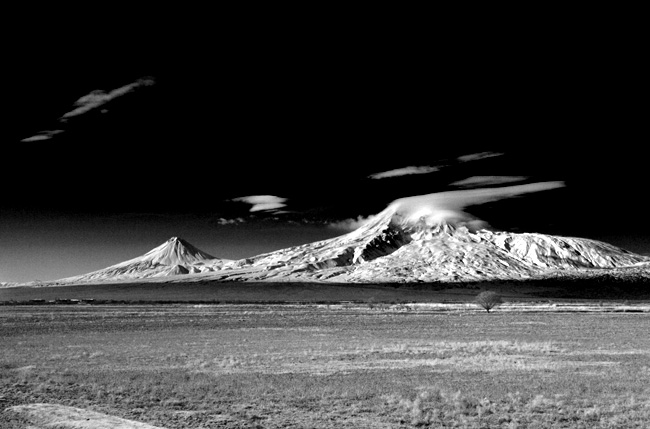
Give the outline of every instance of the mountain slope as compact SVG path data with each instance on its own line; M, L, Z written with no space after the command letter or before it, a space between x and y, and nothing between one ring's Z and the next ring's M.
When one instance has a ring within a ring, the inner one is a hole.
M173 281L319 281L375 283L382 282L448 282L523 279L559 276L589 277L596 271L615 272L618 277L632 271L650 278L650 257L638 255L605 243L588 239L529 233L493 232L486 223L460 210L441 204L437 193L438 200L427 195L396 200L356 230L338 237L279 250L236 261L216 258L175 237L144 255L104 269L62 280L73 283L164 277L173 276Z
M518 234L483 230L472 232L464 227L456 228L448 227L414 233L412 242L388 256L355 268L345 276L348 281L366 282L375 279L394 282L417 281L425 282L444 281L472 281L502 279L523 279L555 274L559 272L579 275L581 271L592 269L608 269L633 266L649 261L646 257L636 255L608 244L592 240L536 234Z
M168 276L212 271L219 268L229 260L217 258L200 250L181 238L174 237L143 255L97 271L60 280L60 282L70 282L74 283L85 282L124 280Z
M339 237L276 251L234 262L223 270L208 276L221 280L257 281L262 280L280 281L285 280L355 282L403 282L470 281L504 279L521 279L551 275L559 272L579 275L588 269L610 269L650 264L650 258L632 253L608 244L594 240L529 233L522 234L490 231L485 223L464 212L429 207L413 197L396 201L357 230Z

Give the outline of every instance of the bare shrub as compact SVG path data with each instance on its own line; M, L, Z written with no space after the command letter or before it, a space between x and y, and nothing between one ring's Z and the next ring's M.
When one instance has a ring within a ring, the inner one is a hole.
M475 303L485 309L489 314L490 310L503 303L501 296L495 292L491 291L485 291L477 295L474 301Z

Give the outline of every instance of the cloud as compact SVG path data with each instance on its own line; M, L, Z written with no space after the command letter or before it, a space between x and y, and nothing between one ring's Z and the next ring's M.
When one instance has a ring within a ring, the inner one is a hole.
M237 224L245 222L245 219L239 217L237 218L233 218L229 219L223 218L219 218L215 221L219 225L228 225Z
M286 206L285 202L288 199L271 195L254 195L252 196L248 196L240 197L232 199L232 201L243 202L253 206L249 209L250 212L263 211L275 211L278 209Z
M396 200L390 204L397 215L410 222L416 222L423 219L427 224L438 224L443 222L467 225L475 229L485 223L464 211L467 207L538 192L560 188L565 186L564 182L558 181L551 181L495 188L485 188L451 191L403 198Z
M473 231L490 227L487 222L464 211L467 207L538 192L561 188L565 186L564 182L558 181L550 181L503 187L459 190L407 197L398 199L389 204L387 210L399 219L411 224L423 222L431 226L443 223L453 224L459 226L464 226ZM353 231L376 218L377 214L367 217L351 218L329 223L327 227L347 231Z
M488 158L505 155L503 153L486 151L488 152L482 152L465 155L459 157L456 159L460 162L466 162L475 161L487 158Z
M439 171L443 168L450 167L443 162L436 166L429 165L425 166L410 166L372 174L368 176L368 178L375 179L381 179L400 176L418 174L424 174ZM457 162L461 163L480 160L504 155L504 153L496 152L487 151L483 152L479 152L460 156L457 158Z
M383 172L375 173L368 176L369 178L374 179L381 179L385 178L402 176L406 175L421 174L425 174L437 171L440 169L434 166L408 166L406 167L400 168Z
M367 217L359 216L355 219L356 218L351 218L333 222L330 222L327 226L330 228L348 231L352 231L357 229L373 219L375 215Z
M496 185L521 181L528 179L528 176L473 176L462 180L451 183L451 185L462 187L483 187L487 186Z
M155 84L155 79L151 77L146 77L108 92L101 90L96 90L79 98L74 104L76 108L62 115L58 120L59 124L63 125L71 119L82 115L98 108L102 108L102 113L106 110L103 106L115 99L130 93L142 87L151 86ZM53 130L44 130L30 137L22 139L21 142L35 142L48 140L58 134L65 132L63 128Z
M43 141L51 139L52 137L56 135L65 132L62 130L45 130L35 135L21 140L21 142L32 142Z
M134 82L111 91L107 93L102 90L95 90L90 93L83 96L74 103L75 109L68 112L61 116L60 121L66 122L70 118L85 114L90 111L98 108L106 104L114 99L125 95L145 86L151 86L155 84L155 80L152 78L142 78Z

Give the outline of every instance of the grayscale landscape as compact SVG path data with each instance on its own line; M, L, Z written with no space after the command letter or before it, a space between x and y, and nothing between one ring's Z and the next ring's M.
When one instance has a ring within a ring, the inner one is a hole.
M455 212L439 213L430 203L432 195L397 201L353 232L334 238L235 261L215 258L180 238L172 238L143 255L98 271L46 283L33 283L0 289L2 336L0 400L5 408L0 421L10 429L30 424L56 424L60 427L274 428L545 427L643 427L650 424L650 366L650 259L599 241L537 234L516 234L472 228L475 221ZM474 300L481 291L490 291L498 300L493 308Z
M650 428L650 238L645 117L641 110L645 81L638 28L622 18L623 30L613 27L615 12L604 16L556 14L536 26L529 15L504 25L479 14L485 28L470 21L468 13L432 17L414 10L402 19L395 7L383 18L345 13L319 23L327 14L256 14L251 5L241 16L192 9L192 19L162 19L149 11L132 33L125 25L134 8L103 24L111 5L103 5L100 13L75 12L71 27L49 13L50 30L31 20L11 32L3 59L4 72L0 216L0 429L200 429L612 428Z

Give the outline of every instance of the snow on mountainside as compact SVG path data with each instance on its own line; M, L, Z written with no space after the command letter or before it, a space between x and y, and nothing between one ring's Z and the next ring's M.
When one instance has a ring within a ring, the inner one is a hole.
M179 237L172 237L164 243L143 255L103 269L89 273L60 280L60 282L68 282L72 283L134 279L169 276L174 275L206 272L218 269L230 260L216 258L198 249Z
M465 281L530 278L559 271L578 273L584 269L600 269L624 267L650 263L650 258L635 254L605 243L593 240L528 233L524 234L489 231L485 223L463 212L426 207L411 198L398 200L358 229L343 236L260 255L235 262L227 269L211 273L210 277L222 280L311 280L345 282L406 282Z
M381 278L385 281L403 282L408 281L469 281L499 279L515 279L530 278L559 271L576 273L584 269L599 269L632 266L649 259L625 251L605 243L584 239L536 234L518 234L499 232L494 233L486 230L471 232L467 228L446 225L438 228L414 232L412 242L388 256L352 270L347 276L348 281L368 281L373 278Z
M144 255L98 271L61 280L64 284L160 277L176 281L321 281L344 282L443 282L523 279L562 275L581 277L590 276L595 272L611 272L621 276L629 273L650 279L650 257L638 255L596 240L529 233L493 232L486 223L462 211L464 202L454 192L403 198L395 201L356 230L338 237L279 250L236 261L215 258L197 249L188 243L175 237ZM475 195L487 201L478 190Z

